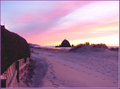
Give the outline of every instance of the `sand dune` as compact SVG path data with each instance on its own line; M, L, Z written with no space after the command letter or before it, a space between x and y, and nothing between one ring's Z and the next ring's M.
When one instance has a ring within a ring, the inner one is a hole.
M36 64L36 68L34 70L35 74L32 79L33 83L30 84L31 87L118 87L118 52L114 51L107 50L100 52L81 52L77 51L69 52L62 52L51 50L41 49L31 48L34 52L31 57L31 58L35 60Z

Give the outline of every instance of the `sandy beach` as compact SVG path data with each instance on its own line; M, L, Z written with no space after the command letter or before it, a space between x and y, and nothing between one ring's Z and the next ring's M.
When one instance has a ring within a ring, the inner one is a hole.
M118 52L114 51L111 51L107 49L104 49L104 51L98 52L88 52L90 51L82 52L77 51L69 52L65 51L53 50L43 49L31 48L31 51L33 51L31 54L31 60L32 58L35 62L35 66L36 66L34 70L35 75L33 75L32 82L33 83L29 83L29 86L32 87L56 87L54 88L63 87L112 87L118 87Z
M8 0L2 0L1 3L1 64L1 87L8 88L66 88L70 88L87 89L92 88L99 89L101 88L116 89L120 88L120 64L119 57L120 53L119 46L120 42L119 29L119 0L64 0L51 0L53 1L45 0L27 0L18 1L14 0L11 2Z

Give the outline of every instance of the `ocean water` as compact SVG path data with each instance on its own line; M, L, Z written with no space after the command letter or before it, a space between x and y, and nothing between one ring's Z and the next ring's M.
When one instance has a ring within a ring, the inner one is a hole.
M46 48L59 49L71 49L73 47L61 47L49 46L40 46L38 45L33 47L41 47ZM120 47L118 46L106 46L109 48L114 47L112 48Z
M42 47L47 48L58 49L71 49L71 47L61 47L49 46L39 46Z

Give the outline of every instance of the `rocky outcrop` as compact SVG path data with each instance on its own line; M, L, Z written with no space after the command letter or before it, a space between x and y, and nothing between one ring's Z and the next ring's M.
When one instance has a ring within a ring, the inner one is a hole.
M65 39L64 39L61 44L60 46L55 46L58 47L71 47L69 41Z
M11 32L4 28L6 27L2 26L1 27L1 74L14 62L19 59L27 57L30 57L30 50L28 44L25 39L15 33Z

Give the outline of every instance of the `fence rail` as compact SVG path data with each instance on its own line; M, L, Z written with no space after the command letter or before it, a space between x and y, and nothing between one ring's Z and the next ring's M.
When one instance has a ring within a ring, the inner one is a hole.
M16 82L20 83L19 82L19 80L24 76L25 72L26 69L29 64L29 59L31 58L24 58L20 59L14 62L1 76L1 86L2 88L9 87L7 88L12 87L18 87L18 85L16 85Z

